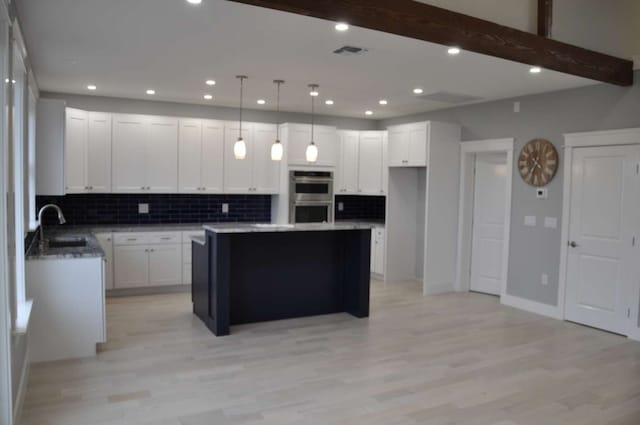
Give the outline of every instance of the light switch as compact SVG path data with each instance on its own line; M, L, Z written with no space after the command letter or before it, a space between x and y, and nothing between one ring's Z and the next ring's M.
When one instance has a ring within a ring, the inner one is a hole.
M558 223L558 219L555 217L545 217L544 222L544 227L546 228L557 229Z
M520 111L520 103L521 102L517 101L513 103L513 109L514 113L519 113Z
M524 225L530 227L535 227L537 223L536 216L525 216L524 221Z
M149 212L149 204L147 203L139 203L138 206L138 210L139 214L148 214Z
M229 204L227 203L223 203L222 206L222 213L227 214L229 213Z

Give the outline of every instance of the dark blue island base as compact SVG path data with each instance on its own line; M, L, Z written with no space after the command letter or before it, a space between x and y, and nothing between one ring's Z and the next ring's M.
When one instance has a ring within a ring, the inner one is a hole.
M365 226L342 225L309 225L284 228L280 231L261 229L257 232L247 225L243 225L244 232L235 230L227 226L217 226L213 230L207 229L205 243L193 242L192 275L192 291L193 311L215 335L221 336L230 334L230 326L234 325L344 312L360 318L369 316L370 261L370 247L371 229ZM325 226L326 230L321 230L318 226Z

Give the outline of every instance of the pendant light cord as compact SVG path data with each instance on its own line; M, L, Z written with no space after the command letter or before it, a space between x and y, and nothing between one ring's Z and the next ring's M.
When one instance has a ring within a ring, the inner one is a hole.
M244 79L247 77L243 76L237 76L240 80L240 108L239 113L240 117L239 128L239 140L242 139L242 134L243 114L243 87Z
M312 108L311 127L311 144L315 144L314 141L314 137L315 111L315 96L311 96L312 100Z
M280 87L282 83L279 80L277 83L277 114L276 118L277 124L276 122L277 128L277 138L276 136L278 143L280 140L279 133L280 127L280 99Z

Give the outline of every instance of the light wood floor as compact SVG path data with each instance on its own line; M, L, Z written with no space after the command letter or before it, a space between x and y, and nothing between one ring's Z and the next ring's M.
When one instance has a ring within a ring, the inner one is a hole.
M343 314L235 327L230 337L216 338L192 315L189 294L134 297L108 300L108 341L96 358L33 365L23 417L23 425L153 425L335 425L454 425L605 425L640 425L640 344L615 335L501 306L495 298L477 294L457 294L423 297L417 285L389 285L373 282L371 318L362 321Z

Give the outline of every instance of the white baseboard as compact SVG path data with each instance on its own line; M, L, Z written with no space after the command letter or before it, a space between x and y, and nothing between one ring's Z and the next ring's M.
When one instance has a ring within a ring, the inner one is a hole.
M24 401L26 394L29 374L30 368L30 358L29 347L28 344L25 355L24 364L21 373L19 384L13 411L13 425L19 425L21 420L22 412Z
M523 310L545 316L560 320L562 320L561 313L559 307L546 304L510 295L506 294L501 296L501 303L505 305Z
M424 289L424 295L435 295L447 293L455 292L454 283L452 282L446 282L448 283L432 284L425 284Z

